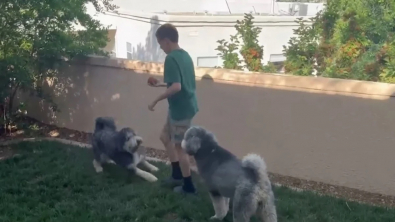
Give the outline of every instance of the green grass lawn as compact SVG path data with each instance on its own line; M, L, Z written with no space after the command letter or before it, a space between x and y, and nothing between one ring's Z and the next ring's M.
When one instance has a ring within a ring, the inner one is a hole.
M50 221L63 222L109 222L144 221L148 222L181 221L207 221L214 212L206 190L199 184L199 195L195 197L182 197L166 189L161 188L158 183L148 183L139 178L129 175L122 169L115 166L106 166L102 174L96 174L92 166L92 155L90 150L83 149L52 142L38 142L34 143L21 143L15 147L21 155L4 161L0 161L0 221L5 222L38 222ZM296 192L286 188L277 188L275 192L279 222L395 222L395 210L369 206L345 201L330 197L319 196L309 192ZM164 178L169 172L169 168L163 164L152 163L160 168L157 177ZM231 214L224 221L231 221Z

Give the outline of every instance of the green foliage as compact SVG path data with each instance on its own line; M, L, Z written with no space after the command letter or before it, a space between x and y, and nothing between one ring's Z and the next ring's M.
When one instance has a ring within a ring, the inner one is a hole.
M223 39L217 41L220 45L216 49L223 60L223 67L229 69L243 69L242 62L244 63L244 67L250 71L264 71L264 67L262 66L263 50L263 46L259 45L259 41L258 39L261 32L261 28L255 26L253 21L254 17L250 14L246 13L243 20L237 20L235 27L237 34L230 36L230 43ZM270 67L265 67L265 70L273 70L271 65ZM243 58L241 61L238 56L237 50Z
M92 54L101 55L106 55L101 50L107 43L107 29L96 20L86 13L86 3L92 3L98 11L109 10L113 10L117 7L110 3L113 0L66 0L62 1L48 0L1 0L0 5L0 104L2 120L13 115L14 106L13 102L17 91L21 90L33 92L38 96L50 100L48 96L44 95L41 88L41 83L47 79L56 77L58 69L63 62L79 56L83 56ZM74 27L75 24L79 24L87 30L82 31L77 31Z
M268 62L268 64L263 66L262 69L263 72L268 73L276 73L278 72L278 68L271 62Z
M253 19L255 18L250 14L245 14L244 19L240 21L237 20L235 27L237 31L237 36L242 40L242 44L240 49L240 53L244 59L245 67L250 71L262 71L263 46L259 46L259 42L258 38L262 28L254 26Z
M394 60L395 52L394 36L395 32L395 1L389 0L368 0L362 1L330 0L326 8L309 21L298 19L299 27L293 31L298 36L290 39L288 46L284 46L284 53L287 58L285 65L286 71L294 74L307 76L312 74L316 70L318 75L326 77L363 80L372 81L395 82L395 64Z
M227 69L232 69L239 70L243 67L240 66L240 62L241 62L238 56L237 49L238 51L238 45L239 41L235 35L230 36L230 43L223 39L216 42L220 44L219 45L216 49L223 60L223 67Z
M306 3L324 3L328 0L276 0L276 2L296 2L301 3L299 2Z
M317 44L318 46L316 31L315 27L305 24L308 22L299 17L296 21L300 26L294 30L294 34L299 37L293 37L289 40L287 48L284 45L285 54L287 58L284 65L286 72L294 72L294 74L303 76L307 76L312 74L314 70L316 61L315 55L317 50ZM315 17L310 20L314 21Z
M385 43L382 49L381 54L384 55L380 58L386 63L386 65L383 69L380 75L380 78L384 81L390 83L395 83L395 39L393 35L392 38Z

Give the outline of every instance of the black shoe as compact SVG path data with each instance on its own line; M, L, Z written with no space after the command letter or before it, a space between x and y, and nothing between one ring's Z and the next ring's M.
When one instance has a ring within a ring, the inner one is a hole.
M182 187L184 186L177 186L173 188L173 192L186 195L195 195L197 194L196 190L192 191L187 191Z
M161 181L161 186L173 189L173 188L178 186L182 186L183 182L183 179L175 179L172 177L170 177Z

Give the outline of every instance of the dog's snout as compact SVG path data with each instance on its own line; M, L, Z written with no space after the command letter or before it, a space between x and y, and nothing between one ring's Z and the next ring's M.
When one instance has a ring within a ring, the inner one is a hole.
M143 143L143 139L140 137L136 137L136 139L137 145L141 145Z

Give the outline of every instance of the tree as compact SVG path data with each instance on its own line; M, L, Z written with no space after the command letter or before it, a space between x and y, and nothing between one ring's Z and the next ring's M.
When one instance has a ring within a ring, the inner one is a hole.
M285 64L286 71L298 75L310 75L316 70L318 75L326 77L387 82L395 82L395 28L395 1L391 0L366 0L362 1L332 0L327 3L326 8L311 20L312 25L307 27L305 19L298 19L297 22L301 25L294 31L296 38L291 38L288 45L284 47L284 53L287 57Z
M65 61L81 56L93 54L102 55L107 55L100 49L107 45L107 28L102 26L99 22L86 13L86 4L93 4L98 12L106 11L114 11L117 7L111 3L112 0L18 0L1 0L0 5L0 106L2 120L5 120L4 124L8 124L13 116L15 94L20 90L29 91L42 98L50 100L42 91L40 85L47 78L51 78L56 77L59 66ZM82 31L75 31L74 24L79 24L86 29Z
M223 61L223 68L228 69L240 70L242 68L240 64L240 59L239 59L237 51L239 46L238 47L239 42L236 35L232 35L230 38L230 42L226 41L225 39L219 40L216 42L220 45L215 49L220 52L217 54L220 55Z
M253 15L249 13L245 13L243 21L237 20L236 23L235 28L237 32L236 34L230 36L230 42L223 39L217 41L220 45L216 49L223 60L223 67L229 69L235 69L239 70L243 67L240 63L244 62L244 69L245 68L250 71L261 72L263 71L268 72L275 72L276 70L273 64L269 63L266 67L262 65L263 53L263 47L259 43L259 36L261 32L261 28L254 25L253 19L254 19ZM240 55L244 58L241 61L238 56L237 50L239 50Z
M261 28L254 25L253 21L254 17L250 14L245 14L244 19L240 21L238 19L235 26L237 32L237 36L242 40L242 44L240 49L240 53L244 59L245 67L250 71L262 71L263 46L259 45L259 41L258 39L261 32Z

